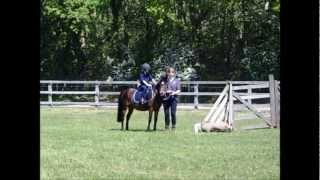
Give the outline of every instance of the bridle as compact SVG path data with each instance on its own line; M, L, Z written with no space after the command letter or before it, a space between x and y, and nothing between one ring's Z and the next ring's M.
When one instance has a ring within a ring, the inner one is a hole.
M162 80L158 83L160 83L159 86L160 86L159 89L159 94L162 99L163 100L165 101L169 99L170 97L170 95L167 95L166 90L167 92L168 87L168 83L165 84L164 80Z

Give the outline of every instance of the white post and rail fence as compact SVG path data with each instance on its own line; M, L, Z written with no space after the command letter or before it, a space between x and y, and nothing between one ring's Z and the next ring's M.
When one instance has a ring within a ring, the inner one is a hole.
M40 84L42 88L40 92L40 96L47 96L47 101L40 101L40 105L56 106L57 105L82 105L105 106L116 107L118 103L114 102L101 101L101 96L117 96L121 92L110 90L101 90L101 86L124 86L136 87L138 81L71 81L49 80L41 80ZM252 105L252 100L265 99L265 100L269 99L269 105L271 116L271 121L277 123L280 118L280 82L274 79L273 75L269 75L269 81L181 81L181 85L184 85L188 87L193 86L193 88L189 88L193 92L181 92L179 96L189 96L193 97L193 103L185 104L183 105L196 109L200 107L210 106L210 104L205 104L199 103L199 96L218 97L221 93L221 91L213 92L201 92L199 86L220 86L220 88L229 83L232 85L232 90L235 91L234 95L241 97L241 99L245 100L247 104ZM87 95L94 96L94 101L81 102L67 101L54 101L53 95ZM54 89L54 85L61 85L65 86L70 85L79 85L92 87L91 91L59 90ZM259 89L264 89L264 92L253 92Z

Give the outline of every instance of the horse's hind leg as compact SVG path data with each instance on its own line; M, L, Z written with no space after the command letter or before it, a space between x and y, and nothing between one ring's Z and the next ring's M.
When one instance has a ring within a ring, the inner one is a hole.
M133 111L133 108L131 107L129 107L129 110L126 117L126 130L130 129L129 128L128 125L129 127L129 122L131 115Z
M151 111L153 110L149 111L149 114L148 125L147 129L149 132L150 128L150 124L152 119L153 111Z

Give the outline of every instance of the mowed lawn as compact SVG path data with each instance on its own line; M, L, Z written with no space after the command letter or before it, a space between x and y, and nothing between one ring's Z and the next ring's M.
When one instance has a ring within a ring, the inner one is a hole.
M280 179L280 166L279 129L240 130L229 133L206 133L199 135L193 135L193 124L202 120L208 111L179 110L177 115L178 119L177 131L164 131L164 121L163 112L159 113L158 126L158 131L146 132L148 112L134 111L130 124L130 131L120 131L120 123L116 123L116 111L104 108L54 108L42 107L41 112L41 179L159 179L213 179L248 180L252 179L265 180Z

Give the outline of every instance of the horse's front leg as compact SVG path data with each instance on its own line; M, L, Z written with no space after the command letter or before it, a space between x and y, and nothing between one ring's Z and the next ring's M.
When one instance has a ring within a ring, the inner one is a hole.
M127 113L127 107L126 107L121 111L123 118L121 124L121 130L124 130L124 121L125 121L127 120L123 117L125 117Z
M159 110L156 110L154 116L154 125L153 130L156 131L157 123L158 114Z
M147 131L151 130L150 129L150 124L152 119L153 111L151 110L149 110L149 115L148 124Z
M129 130L129 122L131 115L133 111L133 108L131 107L130 106L127 114L126 117L126 130Z

